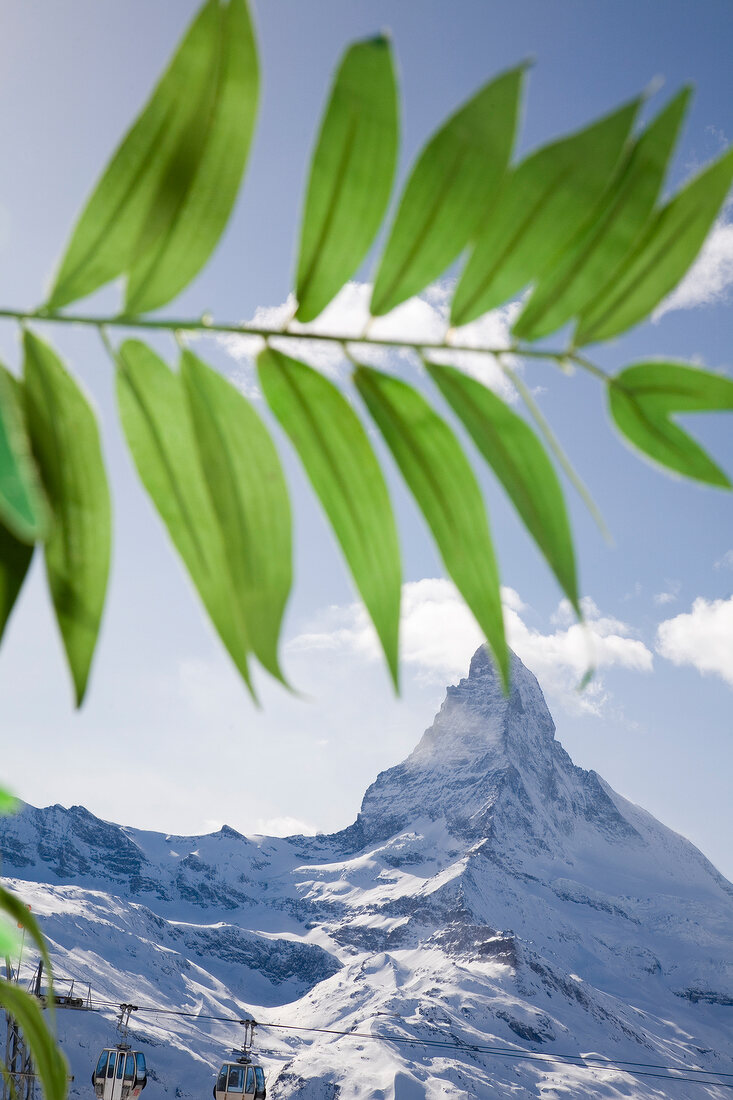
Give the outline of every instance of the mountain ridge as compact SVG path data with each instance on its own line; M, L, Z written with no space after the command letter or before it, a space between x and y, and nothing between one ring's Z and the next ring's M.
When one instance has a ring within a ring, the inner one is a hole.
M733 887L692 844L616 793L596 772L577 768L561 745L536 678L515 656L511 695L505 698L485 650L478 650L466 678L450 688L434 722L405 761L381 773L366 792L356 822L335 834L312 837L246 837L228 826L200 837L168 836L102 821L81 807L28 808L1 824L3 867L42 919L59 972L90 982L99 993L242 1018L243 1011L296 1026L379 1031L386 1017L405 1040L448 1034L465 1051L461 1056L395 1043L356 1044L317 1036L310 1045L276 1029L267 1033L273 1097L319 1098L489 1096L498 1088L516 1097L627 1096L632 1079L620 1072L481 1058L467 1048L486 1043L541 1051L600 1051L627 1061L706 1066L733 1073L728 1040L733 1002ZM148 1021L137 1030L166 1070L156 1087L183 1096L200 1096L231 1028L213 1023L206 1035L187 1021L171 1033ZM92 1059L91 1030L64 1018L65 1043ZM721 1087L677 1083L674 1096L727 1095ZM651 1078L633 1078L634 1097L667 1096Z

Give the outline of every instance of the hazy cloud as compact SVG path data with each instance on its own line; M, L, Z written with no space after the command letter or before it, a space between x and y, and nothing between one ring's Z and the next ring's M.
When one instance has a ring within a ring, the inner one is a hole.
M357 339L368 329L369 336L378 339L402 339L410 341L439 342L447 338L453 282L445 280L428 287L422 294L403 303L387 315L370 321L368 308L372 287L367 283L349 282L316 320L305 325L291 320L297 305L292 293L285 302L273 307L259 307L248 323L263 327L288 328L288 335L270 339L271 345L308 363L328 376L336 378L350 367L339 344L331 342L298 339L298 333L327 333ZM520 306L516 301L493 311L478 320L451 332L448 342L456 342L466 347L507 347L511 343L510 328ZM439 362L451 364L482 381L508 400L515 400L515 392L493 356L469 350L439 352ZM254 372L254 358L265 344L260 336L226 335L220 341L242 368L235 380L251 397L259 393ZM359 346L359 360L384 369L397 369L400 364L418 366L419 361L412 352L391 347ZM516 368L519 364L515 357L508 356L506 361Z
M733 686L733 597L709 601L701 597L694 601L691 611L662 622L657 629L656 648L660 654L677 665L691 665L704 674L711 673L719 676Z
M312 824L291 816L279 816L281 817L257 818L254 835L260 835L278 837L284 837L296 835L315 835L317 831L316 827Z
M733 548L724 553L720 559L715 562L715 568L719 570L722 569L733 569Z
M586 624L578 624L567 601L562 601L553 617L554 630L545 632L527 623L532 613L513 588L501 589L509 643L537 676L544 690L567 711L599 714L608 696L600 677L596 677L583 694L575 690L590 664L598 670L617 667L641 671L651 671L653 657L643 642L632 636L631 628L618 619L603 615L591 599L582 601ZM441 683L467 675L470 658L483 640L479 628L451 582L437 577L404 584L401 629L401 657L404 665L428 681ZM313 650L348 651L369 662L380 658L379 642L360 603L329 608L311 627L287 644L292 653Z
M678 581L672 581L668 580L666 583L667 587L664 591L655 594L653 598L655 603L661 606L666 605L677 600L682 584Z
M733 284L733 222L722 220L713 227L698 258L681 283L660 305L652 316L657 322L668 312L721 302L727 299Z

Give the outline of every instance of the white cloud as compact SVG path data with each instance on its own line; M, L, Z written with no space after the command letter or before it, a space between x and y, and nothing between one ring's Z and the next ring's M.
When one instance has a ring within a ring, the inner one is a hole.
M660 305L652 316L656 322L667 313L676 310L693 308L698 306L714 304L726 300L733 285L733 222L721 220L713 227L698 258L681 283Z
M654 595L653 599L656 604L662 606L676 601L679 595L681 584L679 581L673 581L667 580L667 589Z
M297 333L333 334L357 340L368 329L368 335L376 339L399 339L427 343L444 341L458 343L465 348L482 347L504 348L511 344L510 328L521 303L510 303L459 329L448 331L452 282L445 280L432 285L422 294L403 303L387 315L370 320L368 307L372 288L368 283L348 282L316 320L305 325L292 320L296 305L293 295L276 307L259 307L249 323L256 326L288 329L288 334L270 339L272 346L303 360L330 377L339 377L348 363L339 343L298 339ZM435 358L465 371L491 387L507 400L515 400L515 391L493 356L470 350L436 352ZM235 380L250 397L258 393L252 360L265 344L261 336L227 335L220 340L243 370ZM385 369L408 363L414 366L418 361L412 352L389 347L359 345L358 354L361 361ZM518 363L515 357L507 356L507 363L516 368Z
M677 665L691 665L703 673L715 673L733 686L733 597L711 601L701 598L695 600L689 613L681 614L660 624L657 631L656 648L660 654Z
M664 605L673 602L677 599L677 595L673 592L666 591L668 592L661 592L654 595L654 602L659 605Z
M575 689L591 663L597 670L614 667L650 672L653 658L645 644L634 637L628 624L602 614L590 598L583 601L586 625L578 625L566 600L561 603L553 618L554 631L544 633L525 622L531 611L512 588L501 589L509 643L538 677L544 690L566 710L598 714L608 697L602 682L597 676L582 695ZM427 681L443 683L466 675L472 654L482 642L481 632L451 582L444 579L432 578L404 584L401 627L401 662ZM289 642L288 651L301 653L313 650L352 653L369 662L381 657L376 636L361 604L329 608L312 627Z
M722 569L733 569L733 548L724 553L720 559L715 562L715 568L719 570Z
M278 837L284 837L298 835L315 835L317 831L314 825L294 817L286 816L267 818L258 818L253 829L248 830L248 834Z
M616 667L645 672L652 671L653 655L642 641L633 637L630 626L614 617L604 616L589 597L581 602L586 622L582 624L572 620L572 610L566 600L562 601L553 617L554 632L545 633L528 625L523 617L505 605L505 618L510 645L537 676L543 689L569 712L600 714L609 697L599 672L604 669ZM590 665L597 671L594 678L582 694L576 687Z

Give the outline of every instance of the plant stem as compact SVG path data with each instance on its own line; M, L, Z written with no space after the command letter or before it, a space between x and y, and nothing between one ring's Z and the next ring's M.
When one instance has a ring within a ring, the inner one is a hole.
M549 448L582 499L607 543L612 546L613 541L607 526L588 489L573 467L523 379L510 366L503 362L502 357L498 357L502 369L512 382L545 439Z
M591 361L585 357L580 355L573 351L567 353L566 358L588 372L599 378L606 384L610 381L609 377L604 371Z
M68 325L81 325L96 328L122 328L152 331L213 333L250 336L292 338L311 341L335 343L340 345L357 344L386 347L403 347L421 351L467 351L498 356L510 354L537 359L560 361L570 358L584 368L598 374L603 373L591 363L563 350L519 347L515 345L508 347L480 347L453 342L416 340L335 333L324 333L234 322L215 322L206 316L199 318L154 318L118 315L114 316L96 316L87 314L50 312L43 310L23 310L0 308L0 319L12 320L20 323L29 322Z

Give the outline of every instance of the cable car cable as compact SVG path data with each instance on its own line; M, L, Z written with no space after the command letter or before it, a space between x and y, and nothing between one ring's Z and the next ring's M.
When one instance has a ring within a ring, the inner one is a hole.
M615 1059L600 1055L587 1055L553 1054L523 1049L453 1042L447 1040L391 1035L375 1035L370 1033L294 1025L270 1021L257 1021L258 1026L265 1028L300 1031L308 1033L327 1034L342 1037L456 1050L467 1053L490 1055L518 1060L547 1062L584 1069L594 1069L626 1073L630 1076L640 1076L710 1085L733 1089L733 1083L712 1080L708 1078L676 1076L682 1073L711 1075L728 1078L733 1082L733 1073L686 1066L680 1067ZM242 1025L245 1021L238 1018L140 1005L138 1011L147 1015L165 1015ZM116 1002L98 1001L99 1006L118 1007ZM645 1072L658 1069L664 1073Z

